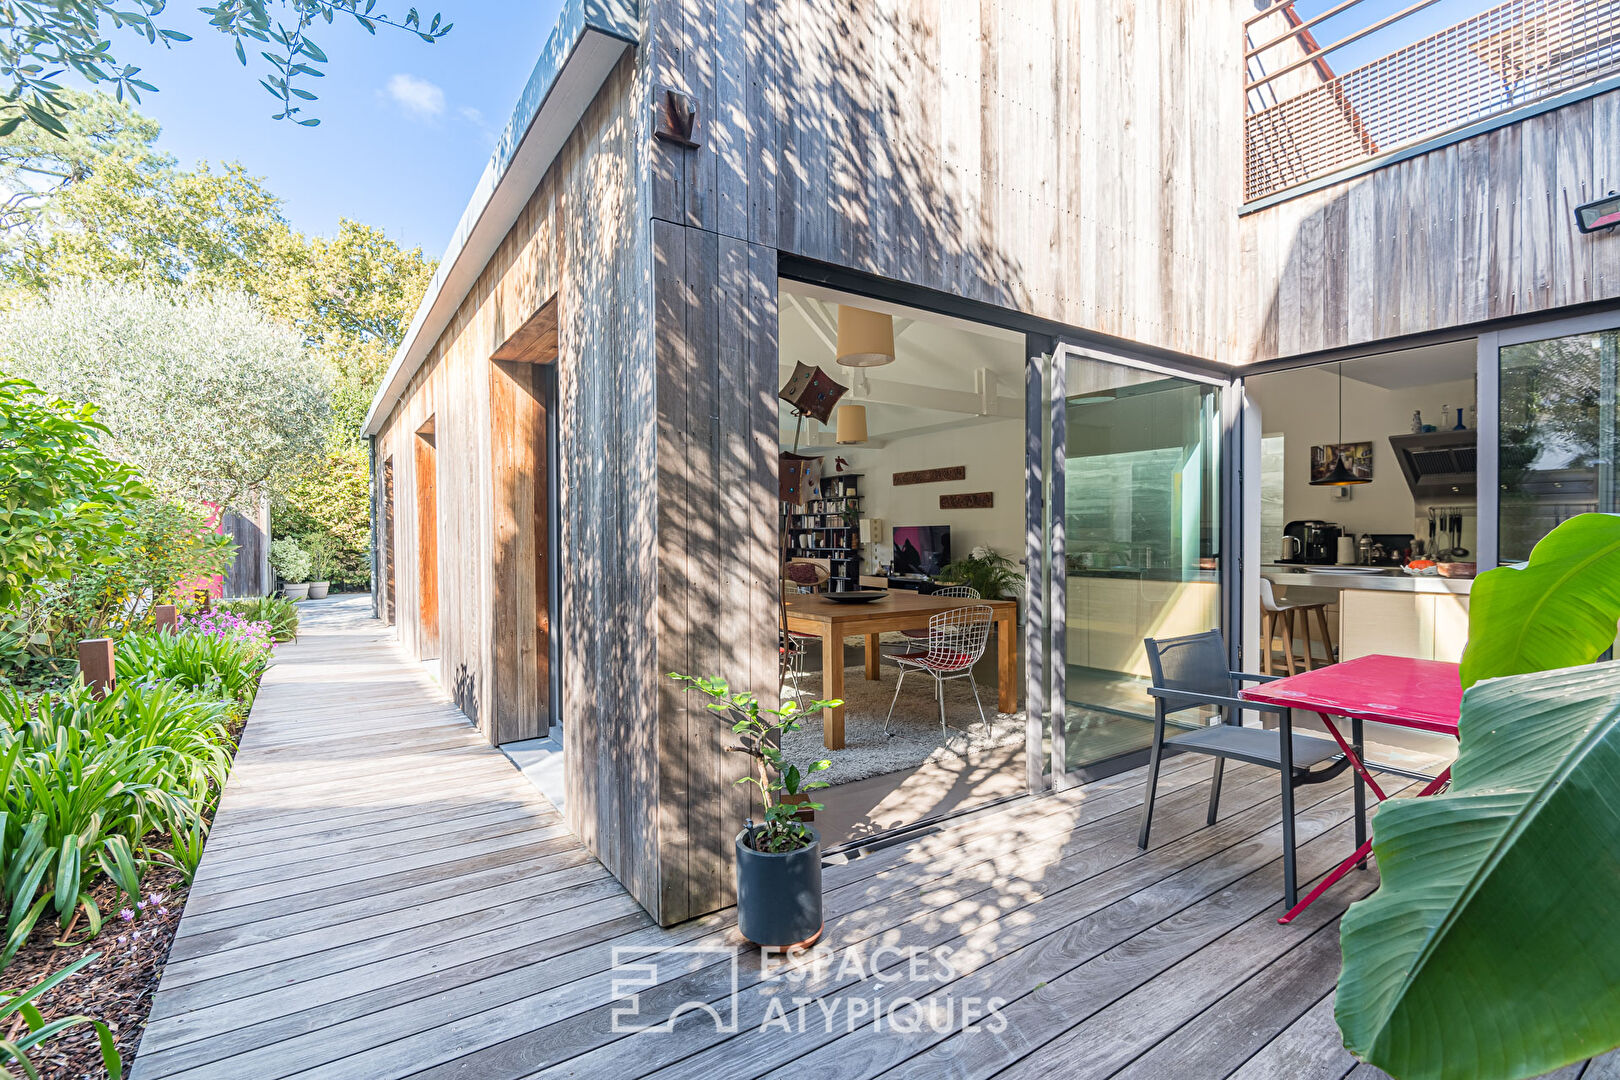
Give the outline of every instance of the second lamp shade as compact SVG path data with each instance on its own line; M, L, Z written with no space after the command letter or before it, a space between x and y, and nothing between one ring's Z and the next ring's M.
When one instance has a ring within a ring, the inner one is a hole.
M838 308L837 346L837 362L841 365L855 367L875 367L895 361L894 329L892 316L841 304Z
M868 438L866 407L862 405L842 405L837 410L836 443L841 444L864 443Z

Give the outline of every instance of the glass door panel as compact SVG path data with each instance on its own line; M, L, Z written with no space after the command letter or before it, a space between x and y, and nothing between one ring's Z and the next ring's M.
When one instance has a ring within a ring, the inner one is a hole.
M1565 519L1584 512L1620 513L1615 481L1620 390L1620 330L1604 330L1500 347L1498 561L1508 563L1526 560L1534 544Z
M1193 380L1070 354L1064 371L1064 559L1053 570L1065 575L1065 753L1067 769L1101 773L1130 764L1150 743L1153 711L1143 638L1177 636L1221 627L1219 468L1222 427L1219 387Z

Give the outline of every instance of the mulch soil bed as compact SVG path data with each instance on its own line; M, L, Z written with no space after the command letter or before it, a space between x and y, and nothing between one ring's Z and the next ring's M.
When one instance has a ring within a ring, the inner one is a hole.
M142 877L141 909L104 879L91 890L105 918L101 934L84 942L82 917L74 928L72 946L55 945L57 926L44 919L0 977L0 986L13 991L24 990L91 953L99 954L96 959L37 1001L47 1021L77 1013L106 1022L113 1031L127 1077L189 892L178 871L154 866ZM56 1037L31 1053L32 1061L46 1080L102 1080L106 1075L94 1027L84 1024ZM7 1037L24 1033L20 1018ZM135 913L127 922L119 916L123 909Z

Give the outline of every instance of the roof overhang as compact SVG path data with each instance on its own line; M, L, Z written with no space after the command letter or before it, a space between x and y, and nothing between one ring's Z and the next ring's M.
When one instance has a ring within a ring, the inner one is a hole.
M511 228L613 68L638 39L637 0L568 0L490 160L454 232L407 333L385 375L364 422L361 433L374 436Z

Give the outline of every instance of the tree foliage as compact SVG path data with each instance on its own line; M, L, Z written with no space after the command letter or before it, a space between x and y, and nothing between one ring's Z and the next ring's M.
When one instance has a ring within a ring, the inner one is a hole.
M313 552L323 541L328 548L331 564L323 571L317 568L317 580L323 579L346 585L359 585L369 582L370 531L369 510L369 467L365 446L353 439L333 445L323 462L302 474L272 502L272 519L277 535L304 538L303 546Z
M120 5L107 0L0 0L0 136L31 127L52 135L65 135L75 102L58 80L67 71L96 86L109 86L120 103L127 96L138 103L142 92L158 89L140 77L141 67L118 60L122 45L139 40L168 47L192 41L188 34L155 23L167 6L167 0L128 0ZM402 29L431 44L452 29L437 13L424 21L414 6L397 16L373 0L219 0L215 6L199 6L212 29L232 39L237 58L246 68L250 48L263 65L259 82L280 106L274 118L314 127L319 119L300 116L317 96L306 87L309 80L323 76L328 57L310 36L311 29L345 15L371 34L379 27Z
M344 219L332 237L304 237L289 225L280 200L259 180L235 166L186 170L154 148L159 128L127 105L103 94L80 95L63 140L26 127L0 140L0 192L12 195L0 208L0 224L9 242L0 253L0 279L10 286L11 306L30 311L56 288L83 288L85 281L118 282L175 296L224 292L249 294L266 317L291 329L328 372L332 398L321 451L304 457L304 466L281 473L273 489L275 535L308 538L318 531L335 556L335 580L360 585L369 580L369 517L366 452L359 438L360 425L394 351L402 341L435 269L419 248L403 249L380 229Z
M75 567L107 560L112 547L122 539L125 514L145 492L132 469L111 459L100 445L107 433L91 406L47 398L37 387L23 379L0 379L0 608L11 608L40 583L67 578Z
M97 403L108 430L107 448L138 468L153 487L174 496L238 506L247 492L287 481L322 454L329 411L330 375L322 361L308 352L296 331L268 317L254 301L240 294L204 293L103 284L55 286L45 297L21 303L0 319L0 363L62 396Z

